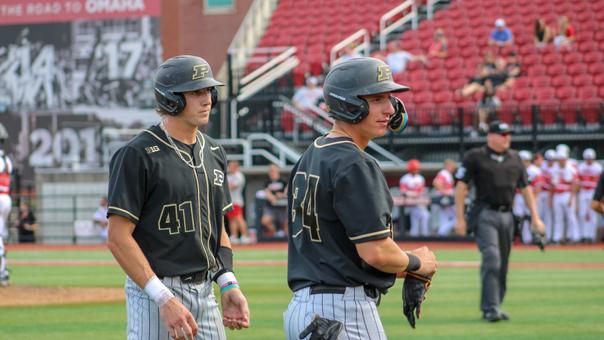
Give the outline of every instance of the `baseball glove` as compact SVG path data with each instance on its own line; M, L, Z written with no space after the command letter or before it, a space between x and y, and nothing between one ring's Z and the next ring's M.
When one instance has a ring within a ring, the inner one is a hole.
M415 328L416 318L419 319L421 315L421 305L425 299L425 295L431 284L431 278L426 277L413 273L407 272L404 280L402 293L403 305L403 312L412 328Z
M342 329L343 325L340 321L323 318L316 314L313 320L299 335L299 339L303 339L310 334L309 340L337 340L338 336Z

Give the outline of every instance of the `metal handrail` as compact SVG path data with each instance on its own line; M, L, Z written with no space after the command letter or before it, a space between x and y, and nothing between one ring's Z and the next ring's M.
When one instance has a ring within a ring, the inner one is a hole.
M246 139L251 143L257 140L261 140L269 142L270 144L278 149L279 155L279 163L278 163L281 167L286 166L286 161L289 159L293 164L300 158L301 154L281 141L274 137L269 134L263 133L251 133Z
M380 49L384 50L386 46L386 36L393 31L399 27L411 21L413 30L418 28L418 22L417 7L414 0L407 0L384 14L380 19L379 24L379 31ZM386 25L387 20L404 11L410 8L411 6L411 12L405 15L391 24Z
M284 47L287 49L281 53L276 57L271 60L241 79L240 84L244 85L248 83L262 74L267 72L270 69L276 65L284 61L288 58L293 55L297 52L297 47Z
M357 52L363 49L363 53L365 56L369 56L370 43L369 38L369 34L366 29L362 28L355 32L332 47L330 54L330 64L332 65L341 58L336 58L337 53L345 47L361 37L363 37L363 42L354 48L354 52Z
M247 99L271 83L276 79L295 68L300 62L296 56L289 56L281 63L270 70L266 72L262 75L257 77L255 80L240 88L239 95L235 98L240 102Z

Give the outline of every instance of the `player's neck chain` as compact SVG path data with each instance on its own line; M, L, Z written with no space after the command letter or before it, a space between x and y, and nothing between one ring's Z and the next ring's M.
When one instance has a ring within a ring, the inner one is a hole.
M201 158L201 162L197 165L195 165L193 161L193 156L191 156L191 160L186 160L182 155L179 148L177 146L171 137L166 128L163 120L162 120L159 125L162 130L165 134L168 140L172 146L174 150L180 159L188 166L193 169L197 169L203 166L204 161L203 158L203 154L204 153L200 152ZM196 141L195 144L199 143L201 136L199 131L196 131L197 135Z
M354 140L352 136L347 132L343 130L337 129L332 129L329 133L330 135L339 136L348 137Z

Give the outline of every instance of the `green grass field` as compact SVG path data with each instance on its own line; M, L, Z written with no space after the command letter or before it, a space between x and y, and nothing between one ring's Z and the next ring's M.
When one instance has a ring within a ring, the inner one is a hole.
M402 314L400 296L400 282L383 298L379 309L389 339L400 339L418 336L423 338L469 339L604 339L604 269L582 269L580 265L571 269L554 268L556 263L577 264L593 263L604 264L604 250L595 248L578 250L560 248L550 249L544 254L532 248L514 249L511 264L526 264L510 270L507 298L502 308L511 315L511 321L492 324L481 321L479 309L479 277L477 268L444 267L439 269L423 309L423 316L415 330L411 330ZM112 303L11 307L0 307L0 339L125 339L125 306L123 302ZM229 331L228 339L283 339L282 316L291 296L286 284L286 268L282 266L266 266L262 267L240 266L236 271L250 305L252 320L251 328L243 331ZM22 264L12 266L11 285L26 285L98 287L123 287L124 274L118 266L32 266ZM17 250L9 252L9 260L112 260L111 254L106 250L70 251L48 250ZM236 250L235 260L286 260L285 250ZM455 250L436 250L439 261L479 261L479 253L474 248ZM538 263L546 263L548 269L539 268Z

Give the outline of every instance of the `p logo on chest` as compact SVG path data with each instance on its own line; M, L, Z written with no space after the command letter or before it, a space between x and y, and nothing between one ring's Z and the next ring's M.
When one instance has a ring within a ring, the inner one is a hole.
M224 181L224 174L221 170L215 169L214 170L214 177L213 184L217 186L222 186Z

